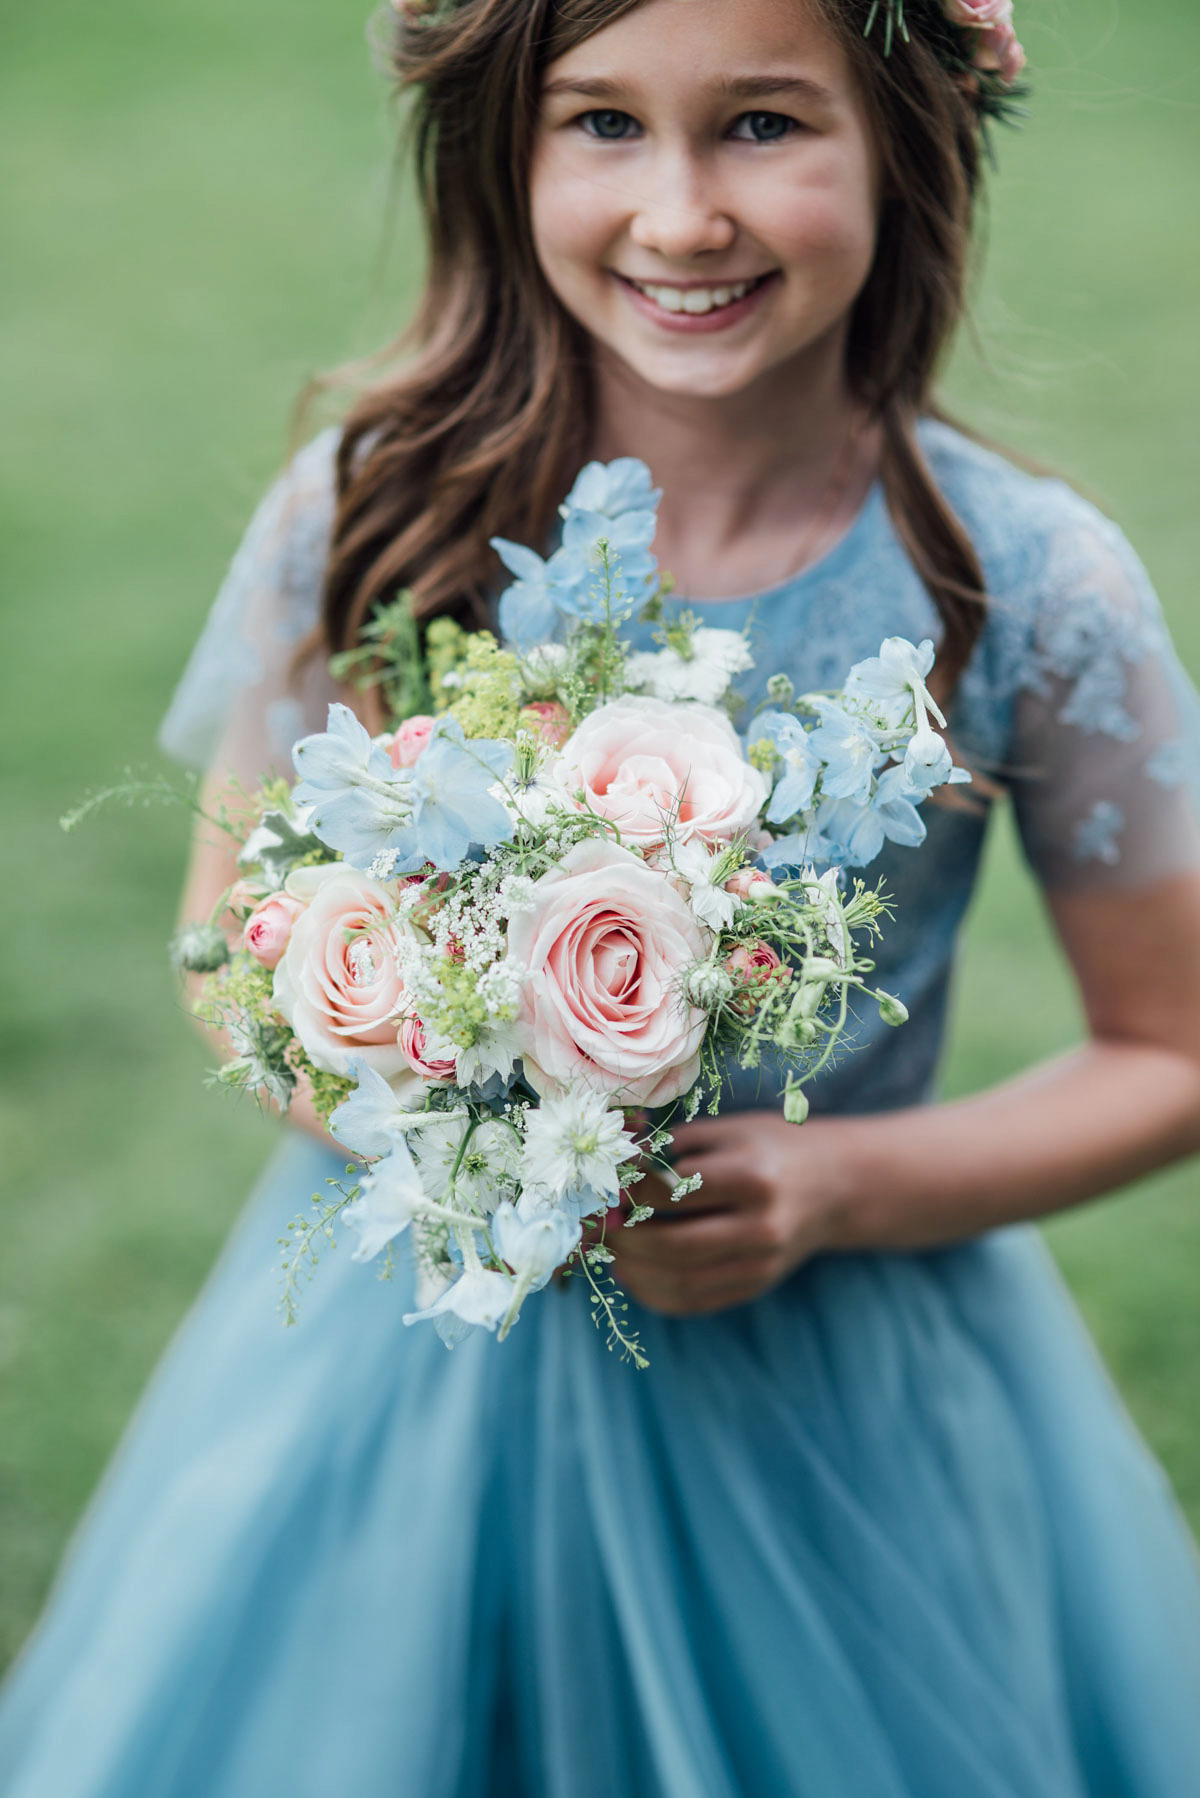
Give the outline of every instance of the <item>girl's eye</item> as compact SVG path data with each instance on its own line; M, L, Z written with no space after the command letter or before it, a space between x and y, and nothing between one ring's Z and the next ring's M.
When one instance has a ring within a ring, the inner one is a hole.
M797 129L796 122L787 116L777 113L764 111L743 113L734 123L730 135L741 140L762 143L779 141Z
M589 135L609 141L616 141L634 135L638 129L636 120L626 112L613 109L600 109L581 114L578 122Z

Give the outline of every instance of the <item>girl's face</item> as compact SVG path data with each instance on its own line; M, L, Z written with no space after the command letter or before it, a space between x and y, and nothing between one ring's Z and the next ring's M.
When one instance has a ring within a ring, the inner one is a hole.
M715 398L741 393L818 346L835 341L868 274L875 246L879 186L876 151L847 58L834 38L800 0L648 0L551 63L546 74L530 183L535 247L549 286L595 341L657 390Z

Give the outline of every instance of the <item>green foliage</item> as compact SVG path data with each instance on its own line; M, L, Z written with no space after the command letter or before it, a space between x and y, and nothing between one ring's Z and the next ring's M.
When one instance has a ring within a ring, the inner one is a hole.
M338 681L352 681L361 691L380 686L388 716L395 722L431 712L433 700L426 674L419 629L413 614L411 593L405 589L392 601L380 607L361 631L361 646L331 658L331 672Z
M4 1073L0 1085L5 1185L0 1297L0 1655L14 1651L33 1617L60 1551L145 1379L212 1261L275 1134L257 1106L202 1087L212 1051L187 1028L166 959L190 821L182 807L108 814L66 839L55 823L85 788L142 756L248 512L284 455L287 409L310 370L390 337L408 308L420 265L410 211L399 216L393 274L372 282L387 154L385 108L361 48L362 6L297 8L280 0L206 0L204 8L63 4L9 9L0 74L0 152L7 317L0 349L0 521L6 560L5 718L19 722L21 753L5 763ZM1200 671L1200 613L1191 597L1200 544L1192 449L1200 392L1200 234L1191 229L1197 162L1193 114L1168 99L1200 54L1200 9L1160 0L1115 9L1081 0L1019 12L1038 91L1026 130L1007 138L988 216L989 272L975 315L986 361L966 341L952 374L951 397L979 428L1066 472L1110 503L1150 565L1189 665ZM1200 1312L1193 1295L1200 1237L1197 1173L1185 1166L1054 1223L1047 1234L1138 1421L1200 1524ZM997 833L965 944L946 1093L974 1090L1071 1044L1081 1027L1066 975L1006 826Z

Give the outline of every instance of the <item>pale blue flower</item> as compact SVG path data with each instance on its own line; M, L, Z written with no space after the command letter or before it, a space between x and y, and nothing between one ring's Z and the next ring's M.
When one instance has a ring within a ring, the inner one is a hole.
M654 512L661 500L662 490L653 488L651 474L646 464L637 458L623 457L606 464L595 461L588 463L580 472L561 510L564 517L574 511L600 513L610 520L631 512Z
M385 751L374 745L346 707L330 708L330 731L297 744L294 756L305 781L295 791L314 805L308 822L311 832L353 866L368 869L379 856L388 855L393 876L416 871L428 863L441 870L459 867L473 844L488 847L511 838L513 828L508 811L492 791L497 779L510 771L513 745L485 739L467 741L457 719L440 717L427 747L411 769L394 770Z
M356 1083L355 1089L330 1115L327 1127L333 1136L356 1154L368 1158L387 1154L404 1138L406 1126L411 1124L413 1115L382 1075L360 1057L350 1057L346 1065L346 1072ZM414 1076L414 1088L420 1090L419 1078Z
M901 765L887 770L880 778L873 793L865 803L853 798L831 798L824 800L818 809L816 822L819 831L834 847L834 854L828 859L850 866L863 866L874 860L886 839L908 847L917 847L925 840L926 828L913 802L914 792Z
M813 702L820 721L809 737L809 750L822 762L821 791L824 799L848 799L865 806L871 796L874 771L882 757L874 736L862 721L836 702L822 699Z
M362 1177L358 1198L342 1211L343 1221L358 1233L359 1241L352 1255L354 1261L370 1261L408 1227L425 1197L419 1174L406 1144L399 1142Z
M404 1315L405 1325L432 1319L442 1340L452 1348L476 1327L485 1327L494 1331L506 1315L515 1290L515 1283L510 1276L501 1272L477 1268L463 1273L430 1307Z
M498 1253L526 1290L538 1290L545 1286L557 1268L563 1265L579 1243L581 1236L581 1225L558 1209L547 1209L533 1216L523 1216L507 1201L497 1209L492 1224L492 1234Z
M932 640L924 639L918 647L902 637L891 637L882 643L879 655L856 664L849 672L844 687L845 698L851 702L860 702L897 730L911 717L920 726L928 711L944 729L946 720L931 697L925 682L934 664L935 652Z
M773 743L785 766L776 783L766 814L768 822L780 824L808 809L812 802L817 780L822 770L821 757L813 745L813 736L793 715L768 711L756 722L750 741L768 739Z
M557 606L566 614L593 622L604 621L609 603L619 611L644 599L657 579L657 563L650 550L657 524L653 511L627 512L611 518L593 511L571 511L565 520L562 546L550 563L550 574ZM599 546L602 539L607 545L608 578Z
M326 731L303 737L292 749L292 759L301 781L292 794L293 802L300 805L318 804L325 795L340 792L364 778L387 781L395 774L386 749L374 743L364 726L347 706L335 702L329 707Z
M497 537L490 542L507 568L518 577L502 594L499 603L498 619L502 636L522 653L546 641L553 634L559 615L551 578L550 564L528 547Z

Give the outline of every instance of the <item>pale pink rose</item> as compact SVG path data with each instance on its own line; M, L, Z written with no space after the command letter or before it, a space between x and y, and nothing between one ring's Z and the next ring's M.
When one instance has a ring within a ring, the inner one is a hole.
M1013 14L1013 0L943 0L946 16L952 23L968 28L991 30L998 26L1011 26Z
M661 1105L688 1090L697 1080L707 1015L688 1003L680 991L684 972L708 954L712 941L668 879L607 839L593 838L574 847L558 866L535 883L533 908L514 915L508 926L508 955L529 970L515 1031L527 1078L541 1096L556 1093L579 1083L593 1085L629 1104Z
M228 911L238 917L243 918L249 913L265 898L271 895L273 890L266 881L243 877L236 881L230 890L226 903Z
M405 1009L405 994L395 955L396 940L409 928L394 918L394 893L371 877L340 863L298 868L287 877L285 893L306 907L294 922L286 949L274 972L274 1001L315 1066L329 1073L346 1074L350 1057L360 1057L386 1078L409 1070L408 1060L397 1040L398 1021Z
M539 700L528 703L522 707L518 715L518 724L528 730L542 742L554 748L561 747L571 734L570 716L565 706L556 701Z
M456 1061L452 1058L431 1058L427 1056L424 1026L416 1014L409 1014L402 1022L399 1029L399 1044L413 1070L425 1080L436 1081L452 1081L456 1073Z
M749 867L738 870L724 882L724 890L743 900L747 900L758 890L765 894L773 889L774 885L769 876L760 869Z
M296 919L305 908L301 900L284 892L275 894L259 903L245 922L241 945L265 968L274 970L285 951Z
M398 727L387 746L392 765L398 769L411 767L428 745L436 720L430 715L417 715L406 720Z
M646 848L661 843L669 831L684 841L696 835L711 843L728 842L752 830L770 789L766 777L746 761L737 735L725 715L701 703L671 703L644 696L628 695L600 707L582 722L564 746L554 774L565 795L577 805L576 792L582 788L584 806L613 821L626 843Z

